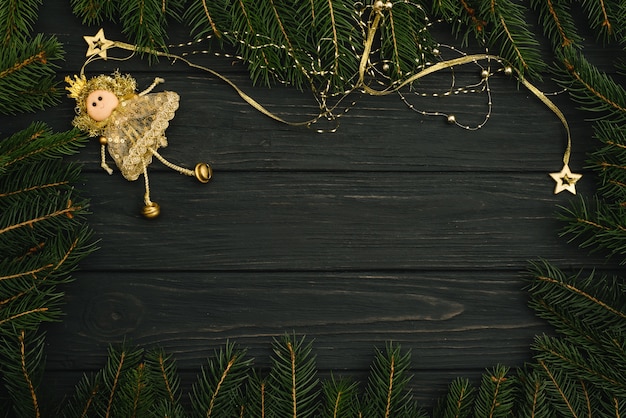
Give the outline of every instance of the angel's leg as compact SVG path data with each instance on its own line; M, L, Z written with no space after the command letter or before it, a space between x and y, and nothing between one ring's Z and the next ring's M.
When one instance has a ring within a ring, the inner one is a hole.
M157 203L150 200L150 190L147 169L146 165L144 163L143 167L143 171L145 186L145 190L144 201L145 205L142 211L143 216L149 219L156 218L160 213L160 207Z
M150 148L151 153L160 161L167 167L187 176L196 177L197 180L203 183L207 183L212 177L212 169L209 164L203 163L197 163L194 170L187 169L179 166L168 161L155 150Z
M108 165L106 162L106 149L107 139L104 137L100 137L101 151L101 168L103 168L110 176L113 172L113 171Z

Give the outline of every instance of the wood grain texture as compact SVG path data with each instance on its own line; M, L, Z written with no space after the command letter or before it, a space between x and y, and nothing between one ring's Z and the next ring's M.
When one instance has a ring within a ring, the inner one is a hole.
M101 249L87 259L66 289L66 320L48 327L47 373L53 384L46 388L58 396L69 391L82 372L102 367L107 345L127 339L145 346L160 345L175 354L187 388L211 352L230 339L249 349L258 366L267 368L272 338L294 332L315 339L314 348L322 374L331 370L364 378L376 348L392 340L413 352L414 387L419 400L429 407L455 376L477 377L483 369L499 363L515 367L531 359L530 345L535 334L551 330L529 310L524 289L528 261L543 257L566 269L594 266L613 271L621 271L600 255L590 256L558 236L557 206L570 204L571 195L552 193L554 185L547 172L560 170L565 143L564 129L552 112L510 78L498 75L491 80L493 108L488 125L476 132L448 125L443 118L425 117L409 110L396 95L377 99L356 94L336 133L322 133L277 124L246 105L229 86L202 72L163 60L151 67L136 57L125 61L96 62L87 68L91 73L132 72L143 89L157 76L167 79L159 88L179 92L182 104L166 133L170 144L162 153L173 162L192 167L198 161L208 161L215 169L214 179L206 186L168 170L155 161L150 167L152 199L161 205L162 216L153 222L141 218L143 182L126 182L117 171L110 177L99 168L99 148L95 139L71 160L84 163L84 181L76 186L91 199L90 221ZM290 120L302 120L317 111L311 96L285 87L261 88L249 82L244 67L231 59L197 55L197 61L223 73L273 111ZM97 29L84 27L71 13L69 2L44 2L39 30L58 35L68 54L58 71L59 79L80 70L86 48L81 36L95 33ZM586 174L577 187L581 195L592 196L596 179L582 169L587 152L597 147L585 115L563 94L552 97L569 119L573 134L572 170ZM480 124L486 113L487 95L462 94L452 98L412 97L419 109L455 114L461 123ZM58 130L69 130L74 104L66 98L58 107L31 115L0 117L2 137L42 119ZM430 76L419 85L427 93L445 91L451 84L451 73ZM457 71L457 84L476 82L480 73L475 65ZM598 49L590 52L596 62L609 62L615 51ZM172 43L189 40L183 27L172 26ZM106 34L113 39L125 40L118 27L106 25ZM539 87L548 92L558 89L547 77ZM436 33L452 42L446 29Z

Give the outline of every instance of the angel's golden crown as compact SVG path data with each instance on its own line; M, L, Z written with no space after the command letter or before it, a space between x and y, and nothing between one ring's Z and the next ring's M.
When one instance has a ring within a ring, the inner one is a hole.
M74 75L74 80L69 76L65 76L65 80L70 86L65 88L70 92L68 96L77 100L80 96L87 83L87 81L84 75L78 76Z

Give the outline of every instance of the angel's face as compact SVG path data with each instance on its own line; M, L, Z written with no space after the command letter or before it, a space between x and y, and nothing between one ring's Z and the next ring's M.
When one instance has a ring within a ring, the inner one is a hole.
M118 105L119 101L115 94L106 90L96 90L89 94L86 100L87 114L94 120L98 122L105 120L110 116L112 112Z

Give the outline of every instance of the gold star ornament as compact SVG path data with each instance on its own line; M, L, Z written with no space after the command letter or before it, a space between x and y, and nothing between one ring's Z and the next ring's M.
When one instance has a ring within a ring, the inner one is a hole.
M550 173L550 176L555 180L556 184L554 194L557 194L565 190L566 190L573 194L576 194L575 184L582 176L581 174L573 173L570 170L569 166L565 164L560 172Z
M95 36L83 36L88 45L88 50L86 56L98 55L102 58L107 59L106 50L114 46L115 42L108 40L105 36L102 27L96 34Z

